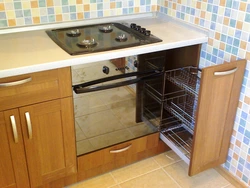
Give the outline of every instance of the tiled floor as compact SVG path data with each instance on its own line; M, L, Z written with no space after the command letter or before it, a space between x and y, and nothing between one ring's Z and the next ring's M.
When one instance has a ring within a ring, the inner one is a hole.
M73 185L69 186L69 188L196 188L200 187L205 188L232 188L235 186L232 185L217 172L213 169L208 170L195 176L191 177L187 176L188 167L176 154L171 151L159 155L141 161L133 164L110 172L96 177Z

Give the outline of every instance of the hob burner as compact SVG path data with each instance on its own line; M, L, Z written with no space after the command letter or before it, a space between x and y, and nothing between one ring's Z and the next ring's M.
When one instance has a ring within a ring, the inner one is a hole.
M73 29L75 30L71 30L66 32L67 36L72 37L77 37L81 35L81 31L80 33L79 29Z
M97 41L96 43L95 39L89 39L91 40L86 39L81 41L80 41L76 44L80 47L83 48L92 48L96 46L97 45Z
M127 38L125 34L122 34L118 36L114 39L119 42L123 42L127 41Z
M109 33L113 31L113 30L112 26L108 25L109 26L105 26L99 27L99 31L103 32L104 33Z

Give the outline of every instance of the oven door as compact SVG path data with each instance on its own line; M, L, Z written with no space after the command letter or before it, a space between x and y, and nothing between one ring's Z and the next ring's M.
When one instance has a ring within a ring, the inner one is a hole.
M133 84L144 81L148 80L153 79L163 74L164 73L160 70L147 70L149 71L138 72L134 72L118 75L108 77L104 78L98 79L80 84L74 85L72 86L75 93L78 94L96 91L99 91L114 88L128 85ZM107 83L109 84L104 84L103 83ZM103 84L102 86L99 84ZM107 82L112 82L110 83Z

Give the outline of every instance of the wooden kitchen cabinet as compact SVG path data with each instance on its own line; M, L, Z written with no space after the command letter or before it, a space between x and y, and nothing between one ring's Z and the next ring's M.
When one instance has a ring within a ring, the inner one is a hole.
M72 97L60 97L71 95L66 91L71 88L71 84L67 86L65 83L67 83L67 79L60 76L62 78L52 79L57 85L64 80L65 87L54 90L57 93L49 92L46 84L51 82L50 76L46 82L44 78L43 81L37 84L44 85L40 87L40 91L42 90L46 92L34 92L35 95L45 94L45 100L42 96L36 97L28 101L28 105L20 106L12 109L8 109L8 104L6 109L0 112L0 131L2 144L0 146L1 155L0 156L0 181L0 187L38 187L50 182L76 173L76 157L73 109ZM6 90L19 92L19 90L26 95L22 88L28 87L24 84L15 89L10 87L0 89L6 91ZM2 95L3 98L8 99L13 98L16 101L21 101L19 96L15 99L14 95L10 96ZM70 80L70 69L66 70L65 68L63 71ZM32 104L29 103L34 99L40 103ZM31 76L36 80L36 75L35 73ZM47 72L43 72L45 76L49 74ZM45 101L49 98L54 100ZM39 77L40 77L42 73L38 73ZM63 88L65 89L65 93L63 93ZM58 72L58 70L53 72Z
M189 164L189 175L192 176L210 168L218 166L226 161L228 151L234 123L242 81L246 64L246 60L237 61L204 68L201 71L194 67L196 65L180 68L178 64L177 67L166 68L163 75L157 84L150 81L145 84L143 114L152 124L157 117L161 121L157 121L160 132L160 138L186 162Z

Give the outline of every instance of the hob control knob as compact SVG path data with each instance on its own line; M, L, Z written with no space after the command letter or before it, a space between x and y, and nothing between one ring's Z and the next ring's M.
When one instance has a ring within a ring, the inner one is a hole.
M136 28L136 24L135 23L131 23L130 26L133 30L134 29Z
M141 33L145 33L146 29L147 28L141 28L140 31Z
M135 30L140 31L141 30L141 26L137 25L135 29Z
M149 30L147 30L143 33L147 36L150 36L151 35L151 31Z
M109 74L109 67L105 66L103 66L103 70L102 68L103 73L108 74Z

